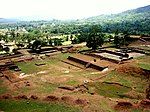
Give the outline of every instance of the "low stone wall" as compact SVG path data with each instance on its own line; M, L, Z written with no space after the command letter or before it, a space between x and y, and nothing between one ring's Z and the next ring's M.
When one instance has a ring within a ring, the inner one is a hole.
M10 62L0 65L0 71L3 71L8 69L12 67L12 66L16 66L15 65L13 62Z
M88 67L98 70L102 71L103 70L108 67L102 67L100 66L89 62L78 58L69 56L68 59L77 63L83 64L84 66L88 68Z
M100 52L104 52L116 55L124 57L128 57L128 55L124 53L121 53L108 50L103 49L101 50L100 51Z
M121 61L109 58L99 55L88 53L84 54L87 55L98 58L110 61L114 63L118 63L116 64L120 63L124 63Z
M133 51L134 52L140 53L148 55L150 55L150 51L149 50L145 50L141 48L129 47L131 48L127 48ZM147 51L147 52L146 53L146 51Z
M1 56L0 59L1 60L13 58L20 57L24 55L22 54L17 54L13 55Z

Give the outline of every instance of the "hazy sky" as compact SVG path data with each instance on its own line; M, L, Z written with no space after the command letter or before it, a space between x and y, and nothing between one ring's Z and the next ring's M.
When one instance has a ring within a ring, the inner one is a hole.
M143 6L150 5L150 0L0 0L0 17L3 18L20 17L34 16L35 18L38 17L47 18L66 19L77 19L92 16L103 14L108 14L121 12L130 9L132 9Z

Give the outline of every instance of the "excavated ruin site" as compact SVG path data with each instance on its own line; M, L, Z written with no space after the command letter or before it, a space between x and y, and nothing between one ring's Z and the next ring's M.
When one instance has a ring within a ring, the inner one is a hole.
M29 106L31 102L41 102L59 104L67 105L85 112L107 112L122 111L127 112L134 111L143 112L143 111L147 112L150 108L150 102L149 97L150 90L149 86L150 70L146 69L145 66L150 64L150 57L148 53L143 50L135 48L124 48L120 49L108 47L109 48L102 48L95 51L89 50L79 50L80 47L68 47L66 48L53 49L45 52L44 49L41 54L32 53L26 49L18 51L18 54L4 56L0 56L0 99L9 101L24 101L26 105L27 103Z

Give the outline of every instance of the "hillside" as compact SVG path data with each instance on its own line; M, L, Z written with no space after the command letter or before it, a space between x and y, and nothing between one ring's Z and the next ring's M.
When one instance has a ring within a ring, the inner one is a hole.
M93 17L92 17L85 19L79 21L82 22L89 23L94 24L92 23L96 24L100 24L104 27L104 31L109 32L110 32L114 31L118 29L119 31L123 31L128 30L134 32L134 33L139 32L150 33L149 28L150 30L150 5L147 6L131 10L126 11L118 14L106 15L101 15Z
M150 5L147 6L131 10L126 11L118 14L106 15L101 15L93 17L92 17L85 19L84 20L84 21L91 22L108 22L113 20L114 22L118 22L122 20L122 21L126 20L127 21L131 21L132 19L136 20L135 19L137 20L146 18L144 19L150 19Z

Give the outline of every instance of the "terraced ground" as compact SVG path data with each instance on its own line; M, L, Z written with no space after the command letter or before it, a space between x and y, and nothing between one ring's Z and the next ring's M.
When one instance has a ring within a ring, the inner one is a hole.
M114 64L114 68L107 71L103 72L90 68L85 68L83 65L77 64L79 66L73 66L69 64L62 62L62 60L67 60L68 55L75 56L82 56L77 54L63 53L48 57L44 57L42 60L36 59L31 61L21 62L16 63L21 70L20 72L11 71L9 70L0 75L0 111L11 112L20 112L20 110L23 112L34 112L32 111L41 112L81 112L79 111L87 112L114 112L118 111L141 112L148 112L148 108L139 107L137 106L141 100L145 98L145 91L149 84L147 76L143 69L149 70L150 66L150 56L145 56L139 57L133 60L130 60L123 64ZM118 109L114 108L119 101L132 102L133 106L129 108ZM91 57L89 58L93 61L95 58ZM21 76L20 75L21 73L25 73ZM72 62L73 64L77 63ZM110 65L113 67L113 64ZM87 58L86 57L81 58Z

